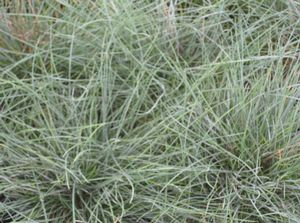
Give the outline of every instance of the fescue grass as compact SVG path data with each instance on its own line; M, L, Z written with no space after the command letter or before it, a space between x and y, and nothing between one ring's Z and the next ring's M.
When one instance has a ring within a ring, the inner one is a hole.
M263 223L300 222L300 97L299 84L300 4L295 0L237 0L167 1L94 0L78 1L55 0L47 1L6 1L1 2L0 42L0 222L125 223L212 223L259 222Z

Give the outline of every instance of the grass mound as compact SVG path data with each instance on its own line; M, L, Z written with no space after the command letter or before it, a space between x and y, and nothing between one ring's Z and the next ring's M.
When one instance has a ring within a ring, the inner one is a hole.
M3 0L0 10L0 195L0 222L47 222L156 223L263 222L300 222L300 123L299 84L300 4L295 0L241 0L165 1L94 0L82 1L31 1Z

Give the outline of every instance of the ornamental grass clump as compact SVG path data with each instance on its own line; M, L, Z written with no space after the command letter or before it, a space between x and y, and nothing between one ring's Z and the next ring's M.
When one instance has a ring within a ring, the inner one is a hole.
M29 1L3 0L0 7L0 222L123 223L207 223L212 222L221 223L238 222L285 223L300 222L300 95L299 84L300 4L295 0L239 0L181 1L77 0Z

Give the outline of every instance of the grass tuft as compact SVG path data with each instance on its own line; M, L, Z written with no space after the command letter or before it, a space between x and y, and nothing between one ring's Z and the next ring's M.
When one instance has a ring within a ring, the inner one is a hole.
M0 7L0 222L43 222L156 223L260 222L269 223L300 222L300 150L299 57L300 31L299 16L300 6L297 1L270 0L152 1L107 1L103 0L71 1L29 1L3 0Z

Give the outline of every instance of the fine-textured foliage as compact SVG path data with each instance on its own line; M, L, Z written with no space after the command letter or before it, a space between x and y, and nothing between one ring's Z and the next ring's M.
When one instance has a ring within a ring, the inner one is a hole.
M300 97L299 84L300 4L295 0L206 0L201 1L93 0L46 0L3 0L0 7L0 222L129 223L211 223L244 222L279 223L300 222Z

